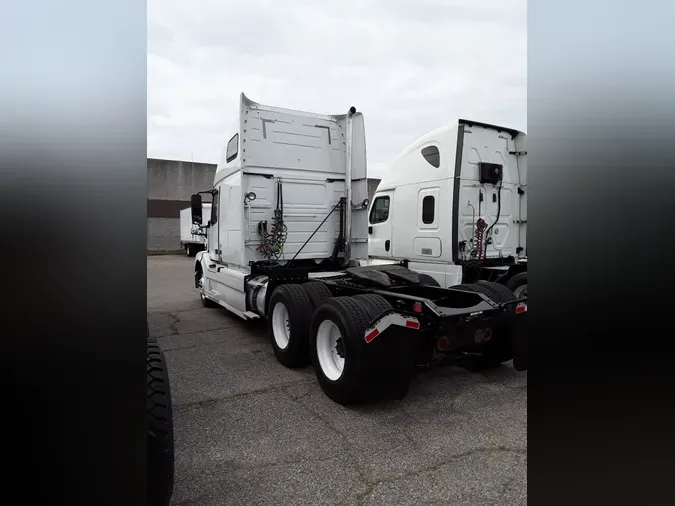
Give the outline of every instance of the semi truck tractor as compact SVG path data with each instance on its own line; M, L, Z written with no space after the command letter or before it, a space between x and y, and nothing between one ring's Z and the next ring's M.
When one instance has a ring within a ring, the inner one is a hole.
M281 365L293 368L312 363L320 387L335 403L346 404L384 397L403 398L418 365L426 365L448 356L468 357L486 367L513 360L515 370L526 370L526 335L527 297L518 297L502 284L488 282L455 284L450 288L438 286L403 262L372 265L368 258L368 209L365 123L363 115L352 106L345 114L325 115L265 106L254 102L241 93L238 118L216 170L213 189L192 195L192 223L202 225L207 235L207 249L195 255L194 286L205 307L224 308L245 320L265 318L273 352ZM209 219L204 221L202 198L207 193L212 204Z
M461 119L457 123L433 130L411 144L401 152L379 184L370 207L369 220L369 255L373 263L403 262L407 267L421 274L428 282L444 287L481 281L496 282L507 286L518 298L527 295L527 252L526 235L527 213L527 180L526 133L510 128Z

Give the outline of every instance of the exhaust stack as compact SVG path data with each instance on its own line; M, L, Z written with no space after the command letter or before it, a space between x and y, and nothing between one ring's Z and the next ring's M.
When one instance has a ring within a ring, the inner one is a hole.
M356 113L356 109L353 105L349 110L346 119L346 172L345 176L346 196L345 223L345 257L344 255L345 264L348 264L351 259L352 227L352 116Z

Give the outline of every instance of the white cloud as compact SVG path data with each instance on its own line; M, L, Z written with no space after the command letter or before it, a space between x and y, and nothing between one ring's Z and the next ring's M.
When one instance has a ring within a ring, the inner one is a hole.
M216 163L230 134L228 129L237 115L239 95L242 91L253 100L270 105L324 113L344 113L352 104L365 114L370 176L381 176L398 152L414 139L439 126L452 123L461 117L526 129L526 0L343 0L339 2L259 0L228 2L213 0L149 0L148 11L148 156L191 160Z

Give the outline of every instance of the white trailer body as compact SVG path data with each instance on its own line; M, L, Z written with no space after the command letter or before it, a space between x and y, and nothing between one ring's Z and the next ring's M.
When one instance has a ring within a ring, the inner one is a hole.
M199 233L198 227L192 223L191 207L180 211L180 238L181 246L189 256L194 256L200 250L204 249L206 245L206 234L203 232ZM203 203L203 219L202 226L206 226L210 217L211 211L211 203Z
M460 120L455 124L431 131L407 147L396 159L378 187L370 207L369 220L369 255L371 263L405 261L410 269L430 275L444 288L462 283L468 270L479 265L484 269L515 275L526 268L527 178L526 134L513 129L466 120Z

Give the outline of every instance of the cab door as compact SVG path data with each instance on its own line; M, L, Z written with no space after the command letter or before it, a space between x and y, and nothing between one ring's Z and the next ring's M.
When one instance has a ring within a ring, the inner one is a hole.
M385 191L376 193L370 209L369 220L368 254L370 257L385 258L392 258L392 227L393 215L392 211L393 191Z

